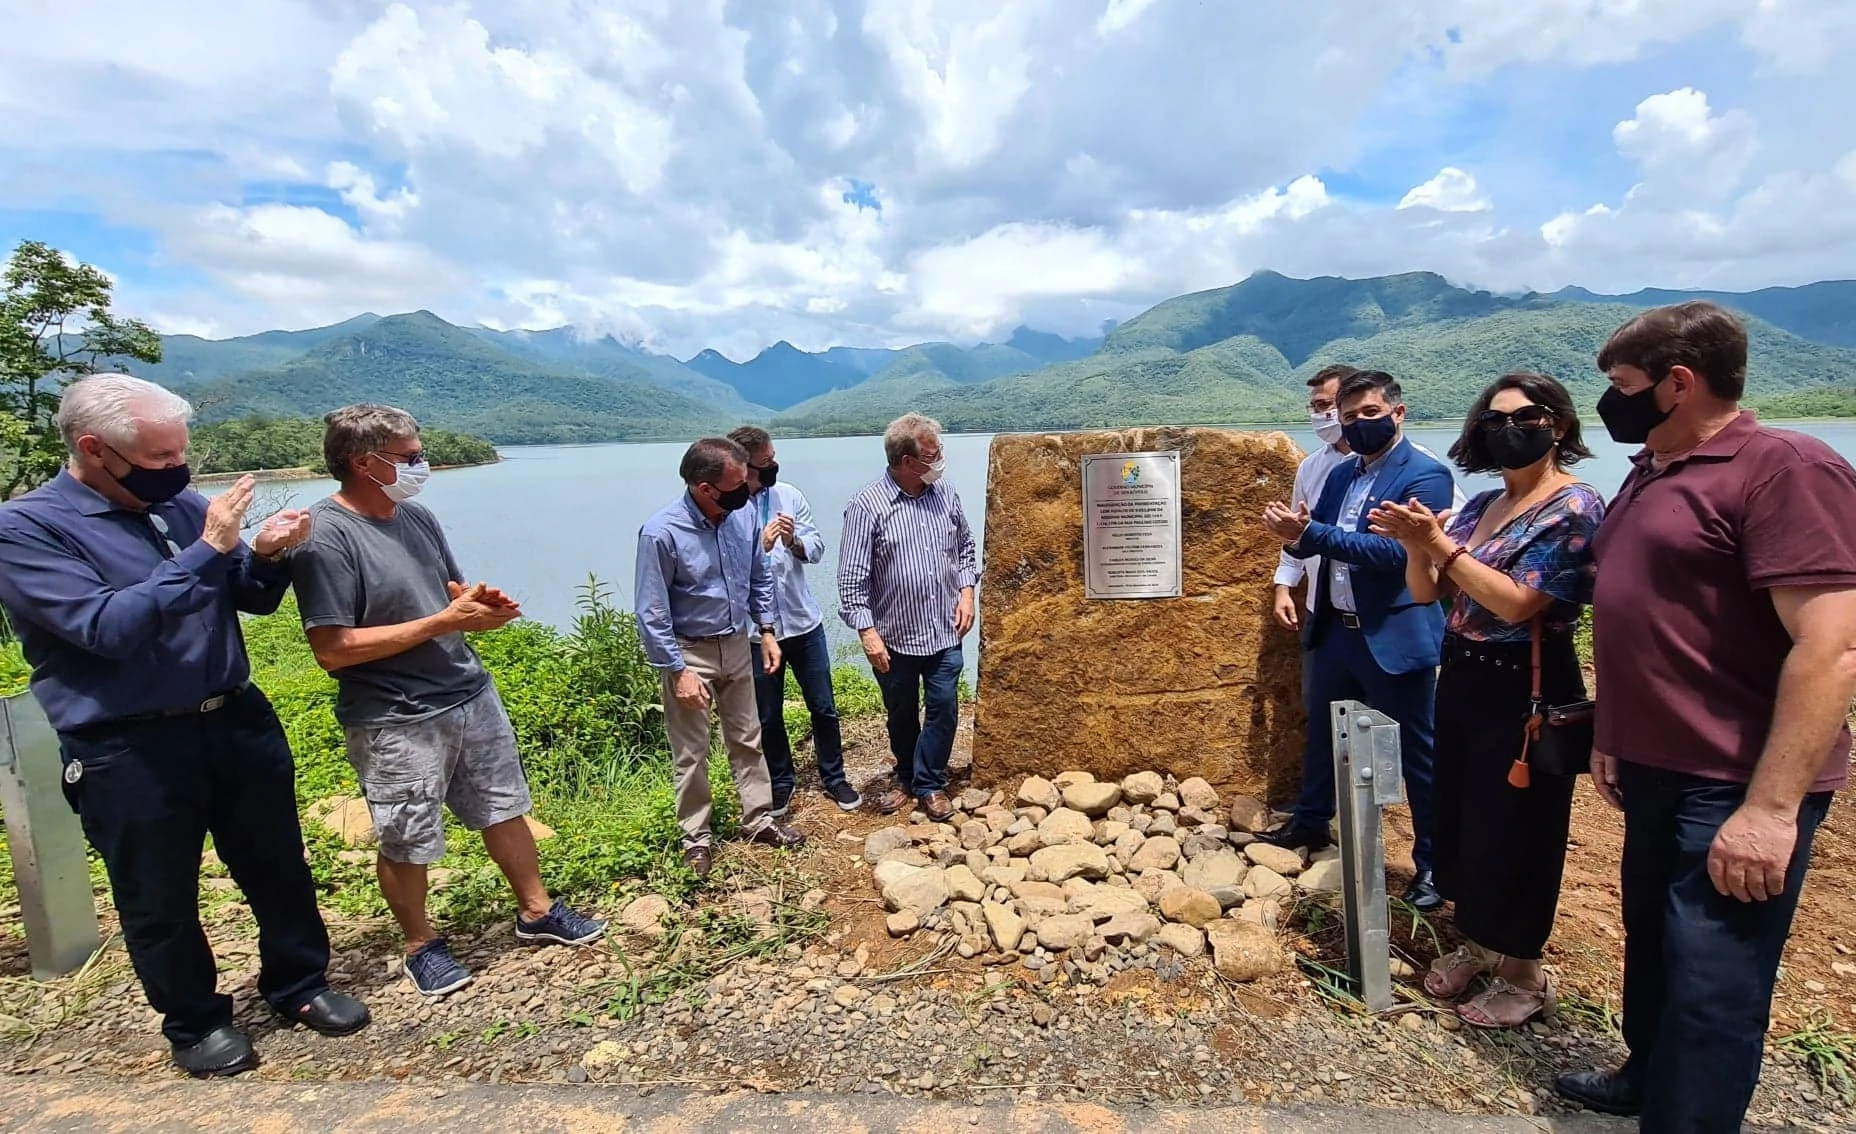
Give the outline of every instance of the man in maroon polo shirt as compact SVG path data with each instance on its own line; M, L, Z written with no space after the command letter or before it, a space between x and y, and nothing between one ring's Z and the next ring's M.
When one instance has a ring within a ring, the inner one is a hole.
M1597 360L1612 382L1598 409L1615 441L1645 445L1596 537L1595 643L1600 692L1592 775L1602 797L1626 813L1622 881L1626 944L1623 1031L1630 1055L1621 1070L1563 1075L1559 1093L1596 1111L1641 1115L1640 1130L1685 1132L1738 1131L1758 1078L1776 974L1803 882L1813 836L1847 774L1851 738L1844 722L1856 689L1856 471L1824 443L1799 433L1764 427L1740 407L1748 344L1741 320L1713 303L1691 302L1641 313L1614 333Z

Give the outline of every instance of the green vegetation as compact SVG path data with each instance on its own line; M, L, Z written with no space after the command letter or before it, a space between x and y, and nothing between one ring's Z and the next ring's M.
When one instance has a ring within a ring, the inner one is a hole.
M15 696L25 692L27 688L30 672L19 643L15 640L0 641L0 698Z
M526 620L472 638L501 694L516 732L535 801L535 817L558 832L542 846L543 875L552 890L593 902L633 885L647 885L673 897L693 891L697 881L681 867L673 785L657 674L645 663L631 616L612 607L606 591L591 579L580 594L580 615L566 632ZM358 794L333 710L335 683L314 663L291 601L275 615L245 620L255 682L275 704L297 759L299 802L306 808L329 797ZM507 887L476 836L448 821L448 852L431 902L436 916L464 925L507 916ZM314 823L304 824L318 880L331 889L330 905L352 916L385 915L370 857L351 854L336 836ZM874 681L868 675L843 666L834 673L843 715L850 718L881 711ZM726 837L740 813L726 759L718 754L711 763L718 837ZM810 728L795 687L786 714L796 744Z
M1763 418L1776 420L1781 419L1840 418L1856 417L1856 386L1840 386L1808 389L1790 393L1754 398L1752 404Z
M324 427L321 421L310 418L250 418L203 425L193 431L191 448L192 466L199 473L222 473L272 469L308 468L319 473L326 473L321 450ZM498 458L494 445L484 438L435 429L421 429L421 441L429 462L437 468L494 463Z
M228 376L182 390L202 407L202 419L211 422L254 416L287 417L320 414L345 404L367 400L401 407L433 427L484 436L500 444L558 443L686 439L738 425L738 416L646 381L627 381L550 367L518 356L472 332L455 327L426 311L384 318L325 341L289 363L272 370Z
M100 269L74 261L44 243L26 240L17 246L0 276L0 502L55 475L66 453L54 419L63 382L99 368L99 362L112 356L155 362L162 356L159 337L139 320L117 318L110 310L112 282Z
M1819 1010L1800 1029L1775 1039L1775 1047L1800 1059L1813 1074L1822 1090L1837 1097L1846 1104L1856 1104L1856 1033L1839 1029L1830 1014Z

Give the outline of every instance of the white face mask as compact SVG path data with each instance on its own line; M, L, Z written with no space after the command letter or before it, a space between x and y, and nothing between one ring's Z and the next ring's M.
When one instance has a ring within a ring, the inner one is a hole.
M1341 440L1343 431L1337 410L1331 410L1324 413L1310 413L1311 426L1318 437L1324 444L1333 445Z
M395 463L396 477L393 482L381 482L370 473L370 478L375 479L388 499L397 504L406 502L421 492L430 474L430 466L423 462L415 465Z
M931 485L941 480L945 471L945 457L931 464L923 473L921 478L924 484Z

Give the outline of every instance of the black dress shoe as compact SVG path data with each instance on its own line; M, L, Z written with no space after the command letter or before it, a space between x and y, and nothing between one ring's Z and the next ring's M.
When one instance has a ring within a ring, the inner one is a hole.
M359 999L331 989L325 989L314 997L292 1011L276 1013L283 1019L292 1023L300 1023L323 1035L335 1037L350 1035L366 1027L371 1019L369 1011Z
M1416 875L1404 895L1404 901L1421 912L1431 912L1444 906L1445 899L1433 882L1432 872L1426 871Z
M197 1042L189 1046L173 1045L171 1051L174 1063L195 1078L228 1077L252 1070L258 1066L258 1057L249 1040L241 1031L229 1024L215 1029Z
M706 879L711 872L712 864L712 849L707 846L697 846L686 849L682 854L683 865L699 879Z
M1291 823L1257 835L1255 841L1290 850L1320 851L1333 844L1326 830L1309 827L1298 827Z
M796 830L777 821L769 821L748 840L756 844L765 845L783 849L795 849L804 844L804 836Z
M1555 1081L1555 1090L1564 1098L1594 1112L1623 1117L1635 1117L1640 1114L1642 1101L1639 1091L1620 1074L1597 1070L1561 1074Z

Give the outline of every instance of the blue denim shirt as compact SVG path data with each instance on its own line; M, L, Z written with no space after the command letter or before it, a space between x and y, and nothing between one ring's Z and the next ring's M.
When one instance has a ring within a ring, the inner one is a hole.
M63 731L130 716L187 708L248 681L249 666L237 615L275 612L289 586L286 567L257 562L242 543L226 555L201 540L207 501L192 490L145 513L120 508L65 471L47 484L0 507L0 597L33 671L31 686L54 728ZM168 527L165 539L156 529L151 514Z
M753 507L743 507L711 525L689 493L652 516L639 531L634 597L638 628L648 662L657 669L676 672L686 668L677 638L703 638L740 632L754 625L775 623L773 579L761 546Z

